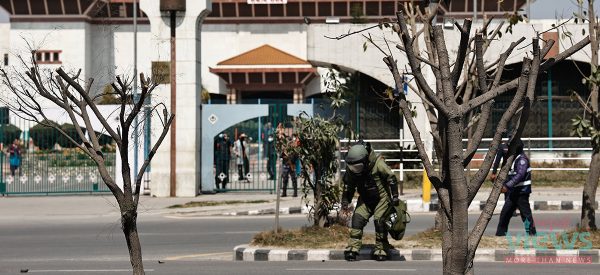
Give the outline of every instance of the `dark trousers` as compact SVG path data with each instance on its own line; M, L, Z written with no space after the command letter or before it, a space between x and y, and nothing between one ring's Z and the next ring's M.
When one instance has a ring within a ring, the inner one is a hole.
M275 177L276 163L276 157L268 157L267 160L267 171L269 176L269 180L274 178Z
M505 203L501 211L498 225L496 233L496 236L505 236L508 230L509 223L512 216L516 209L518 208L520 212L521 218L525 225L526 232L530 235L536 235L536 230L529 202L529 198L530 194L521 194L519 190L514 190L505 196Z
M243 166L242 164L238 164L238 171L239 177L238 175L238 180L245 180L248 178L246 177L249 172L249 161L247 157L244 157L243 160Z
M10 165L10 168L11 176L13 176L14 178L16 170L19 169L19 166L14 165ZM19 174L20 176L20 173Z
M215 177L217 185L217 189L219 189L219 183L221 183L221 189L225 189L227 184L229 181L229 166L230 160L228 159L218 159L216 162L216 173ZM220 177L221 173L225 176L222 181Z
M282 189L282 196L287 196L287 192L288 180L291 175L292 184L293 188L293 196L296 197L297 195L297 179L296 174L290 167L290 166L284 163L282 166L282 184L283 182Z

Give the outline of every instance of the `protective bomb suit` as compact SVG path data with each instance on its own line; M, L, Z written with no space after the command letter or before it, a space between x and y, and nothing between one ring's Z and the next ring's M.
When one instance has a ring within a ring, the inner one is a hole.
M384 159L378 156L370 149L370 145L367 142L366 146L361 144L352 146L348 152L346 159L347 168L345 174L342 179L343 183L342 209L347 210L356 190L358 191L359 195L358 201L352 217L352 221L350 233L350 238L344 254L347 261L355 261L362 244L363 227L365 227L371 217L374 216L374 221L376 233L376 243L373 255L376 260L382 261L387 259L390 246L388 242L387 235L388 234L385 222L392 209L392 205L399 205L397 181L396 177L391 170L385 163Z

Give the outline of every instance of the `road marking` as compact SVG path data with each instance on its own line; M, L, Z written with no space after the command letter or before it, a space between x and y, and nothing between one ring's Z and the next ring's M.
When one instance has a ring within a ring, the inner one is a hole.
M351 268L346 269L342 268L307 268L303 269L299 268L294 269L290 268L291 269L286 269L286 271L416 271L416 269L361 269Z
M91 269L87 270L81 269L77 270L73 269L74 270L68 270L64 269L62 270L28 270L27 273L62 273L71 272L75 273L90 272L127 272L129 273L133 271L130 269ZM156 271L153 269L145 269L146 272L151 272Z
M206 219L211 220L221 220L244 219L274 219L274 213L269 215L258 215L236 216L223 216L219 215L199 216L184 216L168 215L164 215L163 218L176 219L193 219L202 220ZM291 219L300 217L306 215L302 214L293 214L287 215L288 214L279 216L280 219ZM433 212L434 214L437 212Z
M165 258L165 261L175 261L188 258L203 257L209 256L226 255L230 255L233 253L231 252L220 252L218 253L212 253L194 254L190 255L174 256Z

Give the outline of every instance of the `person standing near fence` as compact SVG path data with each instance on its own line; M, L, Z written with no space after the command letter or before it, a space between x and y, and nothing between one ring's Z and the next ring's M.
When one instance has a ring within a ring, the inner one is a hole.
M292 184L293 190L293 197L297 197L297 190L298 186L297 184L296 163L297 157L294 153L289 151L284 150L281 152L282 166L282 175L281 173L282 181L282 193L281 197L287 197L287 189L289 178L291 177ZM294 139L290 141L290 146L297 146L296 140Z
M248 158L249 150L248 145L246 139L247 135L245 133L241 133L234 145L234 148L236 156L236 162L238 169L238 181L248 180L247 175L249 172L249 162Z
M232 144L227 134L225 133L220 134L215 143L215 162L216 170L215 177L217 185L217 189L219 189L219 183L221 183L221 189L225 189L229 181L229 166L231 155L231 150Z
M15 177L15 173L18 168L19 170L19 174L21 173L20 169L22 157L18 139L15 139L8 149L11 176Z
M276 164L277 154L275 147L275 141L273 135L269 135L267 139L267 143L265 145L265 152L267 159L267 164L268 180L273 180L275 177Z

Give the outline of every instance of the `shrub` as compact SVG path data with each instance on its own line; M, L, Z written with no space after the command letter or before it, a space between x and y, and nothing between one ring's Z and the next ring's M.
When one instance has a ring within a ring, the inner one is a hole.
M0 140L3 144L8 145L12 143L15 139L19 138L22 132L19 128L11 124L7 124L2 127L2 139Z
M100 146L110 145L114 143L114 141L110 135L102 134L103 133L96 132L97 138L98 136L98 141Z
M81 144L83 142L76 129L77 126L70 124L66 123L62 125L61 124L61 128L69 137L77 142L77 144ZM77 146L71 142L68 138L61 134L58 135L57 141L60 146L64 148L73 148ZM84 133L85 135L85 129L81 128L81 129Z
M34 142L40 149L45 150L52 149L55 144L56 144L59 137L60 133L59 131L49 126L44 124L52 124L59 128L59 126L56 122L45 120L40 123L30 128L29 133Z

